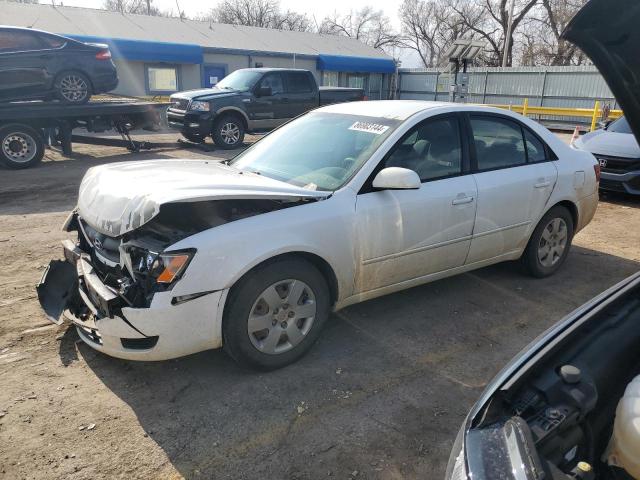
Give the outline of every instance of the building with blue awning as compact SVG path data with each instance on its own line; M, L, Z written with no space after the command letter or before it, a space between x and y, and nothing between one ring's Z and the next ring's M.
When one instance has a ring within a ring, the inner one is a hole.
M391 57L355 39L332 35L258 28L172 18L130 14L85 8L3 2L2 24L33 28L67 36L84 42L108 44L118 69L120 83L115 93L134 96L167 95L177 91L211 86L231 72L240 68L259 67L303 68L312 71L320 85L359 87L364 88L369 98L388 98L391 78L396 73L396 65Z

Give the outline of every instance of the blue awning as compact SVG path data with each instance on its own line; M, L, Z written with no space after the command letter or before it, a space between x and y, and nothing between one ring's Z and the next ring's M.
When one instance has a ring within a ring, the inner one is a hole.
M157 42L137 40L78 35L66 35L67 37L84 42L97 43L103 43L108 44L114 59L120 59L136 61L181 63L198 64L203 64L203 50L201 46L193 44L183 44L163 42Z
M394 73L396 68L395 63L392 59L369 57L359 57L335 55L331 55L319 54L317 60L317 66L318 70L345 72L380 73Z

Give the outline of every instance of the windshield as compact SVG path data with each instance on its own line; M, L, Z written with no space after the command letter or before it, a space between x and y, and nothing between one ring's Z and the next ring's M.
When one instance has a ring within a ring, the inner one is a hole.
M259 72L245 69L241 69L234 72L227 76L216 84L216 87L220 89L226 89L242 91L247 91L252 88L261 77L263 75Z
M621 117L609 125L606 130L611 132L618 133L632 134L633 133L625 117Z
M320 112L312 112L289 123L270 134L230 162L236 168L250 171L291 184L316 190L333 191L343 186L364 164L400 122L389 119Z

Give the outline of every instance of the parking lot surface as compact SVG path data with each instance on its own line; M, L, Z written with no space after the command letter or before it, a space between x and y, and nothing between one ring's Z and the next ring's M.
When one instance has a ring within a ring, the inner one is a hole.
M117 148L80 146L71 159L49 152L41 167L22 171L0 170L0 253L3 263L0 287L0 478L132 478L309 479L324 478L359 479L442 478L453 439L467 411L492 376L520 349L574 308L640 268L640 198L603 196L594 221L575 238L572 251L558 275L541 281L523 275L516 263L507 263L450 278L354 306L333 315L315 348L298 363L276 372L258 373L242 370L221 351L204 352L179 360L155 363L135 363L107 357L82 344L73 328L51 326L40 311L34 288L49 260L60 255L61 225L76 199L78 185L87 168L101 163L148 158L228 158L234 153L171 148L131 155ZM153 135L153 140L175 140L175 135Z

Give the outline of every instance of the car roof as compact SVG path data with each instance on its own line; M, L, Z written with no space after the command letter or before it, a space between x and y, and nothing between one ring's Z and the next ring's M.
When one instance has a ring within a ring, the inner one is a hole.
M329 105L315 110L321 112L356 115L399 120L404 120L418 113L430 110L441 110L449 112L457 111L490 112L499 114L505 116L516 116L507 110L478 105L444 102L413 100L374 100L372 101L349 102Z

